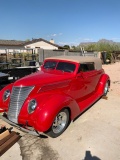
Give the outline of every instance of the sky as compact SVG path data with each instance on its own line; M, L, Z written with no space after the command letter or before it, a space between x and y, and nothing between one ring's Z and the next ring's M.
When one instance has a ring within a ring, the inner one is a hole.
M77 46L82 42L96 42L101 39L112 40L116 42L120 42L120 0L0 0L0 39L5 40L32 40L32 38L36 39L41 38L48 40L52 39L56 42L54 43L62 46L65 45L73 45Z

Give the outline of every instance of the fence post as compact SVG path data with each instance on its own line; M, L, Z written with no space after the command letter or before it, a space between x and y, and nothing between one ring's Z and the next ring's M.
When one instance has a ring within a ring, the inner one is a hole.
M68 55L68 50L64 50L64 56Z

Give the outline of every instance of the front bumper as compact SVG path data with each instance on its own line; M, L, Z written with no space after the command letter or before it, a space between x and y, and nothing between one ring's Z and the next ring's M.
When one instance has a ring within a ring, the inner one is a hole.
M32 127L24 126L24 127L16 124L16 123L13 122L7 119L7 117L3 115L0 115L0 119L1 119L11 125L20 130L29 134L35 135L38 136L39 135ZM41 132L40 134L42 134Z

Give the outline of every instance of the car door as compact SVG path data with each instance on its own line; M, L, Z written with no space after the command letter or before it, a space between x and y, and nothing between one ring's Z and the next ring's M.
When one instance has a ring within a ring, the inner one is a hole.
M87 94L88 94L86 90L87 90L87 88L84 74L82 73L84 72L78 72L74 78L72 79L71 83L70 88L67 94L68 94L73 98L75 99L77 103L78 103L83 100L84 100L85 96L87 96Z
M78 72L75 79L74 80L71 86L71 91L72 95L77 102L79 103L79 102L84 100L93 94L98 83L100 75L98 72L98 71L95 70L94 63L82 63L84 64L80 64L80 66L78 70Z
M102 72L100 72L95 69L94 62L90 62L89 64L88 62L86 63L80 64L80 68L78 72L78 74L82 72L82 74L84 81L86 88L85 86L86 91L86 95L89 96L93 94L95 90L98 83L99 79L101 75L100 73Z

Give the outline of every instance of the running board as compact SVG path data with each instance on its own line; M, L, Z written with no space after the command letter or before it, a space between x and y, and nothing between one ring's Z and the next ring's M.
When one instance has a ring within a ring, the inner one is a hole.
M96 93L93 94L93 95L88 98L87 98L84 100L78 103L80 107L80 111L82 112L88 108L92 105L99 99L100 99L101 96Z

